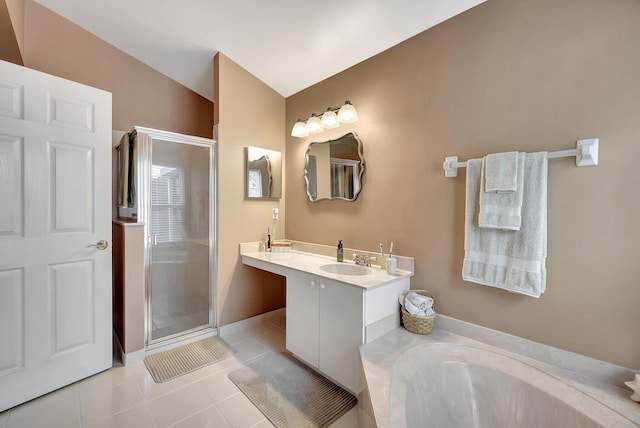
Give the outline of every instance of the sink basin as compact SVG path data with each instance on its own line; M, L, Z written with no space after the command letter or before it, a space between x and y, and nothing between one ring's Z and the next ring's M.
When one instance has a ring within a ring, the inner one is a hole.
M371 269L367 267L358 265L350 264L334 263L320 266L321 270L329 273L341 275L359 276L368 275L372 273Z

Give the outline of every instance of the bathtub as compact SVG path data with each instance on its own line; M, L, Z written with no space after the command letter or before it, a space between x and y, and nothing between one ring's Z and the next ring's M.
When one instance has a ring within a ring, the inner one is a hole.
M640 405L628 399L632 391L625 389L623 381L632 379L634 371L540 344L450 319L439 318L440 323L458 330L462 327L467 337L437 326L430 335L418 336L399 328L375 341L360 347L367 388L360 397L361 401L369 400L368 406L360 404L361 426L394 427L551 427L574 428L607 427L640 427Z

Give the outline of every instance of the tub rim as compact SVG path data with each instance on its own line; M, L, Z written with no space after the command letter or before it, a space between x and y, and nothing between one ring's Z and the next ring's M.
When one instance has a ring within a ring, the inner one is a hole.
M461 344L498 353L534 367L553 377L560 378L562 382L577 389L589 397L601 403L622 417L624 426L640 427L640 405L629 399L632 392L624 384L624 380L632 379L635 374L634 370L504 333L445 316L439 315L432 333L428 335L417 335L399 327L374 341L361 345L360 350L365 382L365 390L360 394L360 398L367 401L367 407L361 407L376 423L379 428L391 427L391 421L389 407L392 366L403 352L418 345L426 343L440 343Z
M389 411L392 423L395 419L392 407L395 400L401 400L406 396L409 379L405 367L413 365L413 361L420 357L420 366L444 364L448 363L480 366L491 369L528 384L537 390L574 409L580 414L603 427L616 426L621 422L620 418L624 418L623 422L632 422L605 404L591 397L583 391L567 382L562 378L522 359L503 352L499 349L483 348L469 344L438 342L436 343L421 343L406 350L399 356L393 364L391 372L389 390ZM394 386L402 383L405 387L398 393L405 393L400 397L395 397Z

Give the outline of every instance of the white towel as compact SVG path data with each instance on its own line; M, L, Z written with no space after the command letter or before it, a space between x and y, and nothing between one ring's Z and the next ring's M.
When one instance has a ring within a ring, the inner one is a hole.
M410 292L407 296L407 300L409 301L419 308L420 310L425 311L433 306L433 299L429 297L421 295L415 292Z
M422 312L420 308L412 303L409 299L405 299L403 303L404 303L404 307L406 311L410 313L412 315L416 315L421 312Z
M152 138L145 134L137 133L136 137L130 142L129 149L129 173L128 184L127 207L137 207L137 188L138 166L138 141L143 135L149 138Z
M490 154L485 157L485 163L483 170L486 177L485 187L482 189L487 192L515 192L518 187L517 177L520 171L518 160L518 151L493 154Z
M436 315L435 311L431 308L428 309L423 311L423 310L417 312L417 313L411 315L413 315L423 317L431 317Z
M129 134L125 133L121 138L120 142L117 149L118 157L118 172L117 195L117 206L127 206L129 183L129 176L128 172L129 166Z
M520 231L480 228L475 221L480 189L480 175L482 163L480 159L469 160L467 164L467 178L465 228L465 255L462 274L464 280L495 287L538 298L546 287L546 275L545 260L546 256L547 160L546 152L525 154L524 171L526 178L523 189L522 222Z
M400 294L398 299L401 306L403 306L406 311L415 316L430 317L435 315L435 312L432 308L433 303L433 299L418 294L414 292L408 292L406 293ZM420 307L420 304L416 304L412 301L414 296L419 296L429 300L422 301L422 305L424 306L424 309ZM405 301L405 294L407 294L407 298Z
M517 182L515 187L515 191L509 193L505 192L493 192L485 191L489 177L485 172L488 171L489 155L482 160L482 166L480 180L479 202L480 206L478 218L478 223L481 228L490 228L512 230L520 230L522 218L521 213L524 191L524 167L525 153L515 152L518 166L516 169Z

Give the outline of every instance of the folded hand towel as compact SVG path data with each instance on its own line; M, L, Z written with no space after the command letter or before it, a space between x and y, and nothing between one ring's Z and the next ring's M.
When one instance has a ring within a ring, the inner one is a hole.
M421 295L415 292L409 291L399 295L398 300L402 307L410 314L414 316L425 317L431 317L436 315L436 314L432 307L433 303L433 299L429 297Z
M412 315L417 315L421 312L422 312L419 307L415 305L408 299L404 300L404 306L403 304L404 309Z
M493 154L490 154L485 157L485 163L483 169L486 180L483 189L486 192L515 192L518 188L518 182L517 178L521 169L519 164L518 151Z
M500 288L538 298L546 287L546 271L545 267L546 247L547 167L547 159L546 152L525 154L524 171L526 178L523 187L522 222L520 231L480 228L475 221L479 197L482 160L478 159L469 160L467 164L467 178L465 228L465 255L462 275L464 280Z
M416 306L422 311L426 311L428 309L432 307L434 302L432 298L419 294L415 292L409 292L406 300L409 301Z
M478 221L479 226L483 228L490 228L512 230L520 230L522 218L521 213L524 191L524 169L525 153L512 152L516 154L518 166L517 169L517 183L516 190L510 193L484 191L489 178L484 172L489 162L489 155L482 160L482 166L480 180L479 202L480 206Z
M430 308L425 311L423 316L430 317L434 316L436 315L435 311L431 308Z
M421 317L431 317L436 315L435 311L431 308L430 308L426 310L420 310L415 313L414 313L410 315Z

